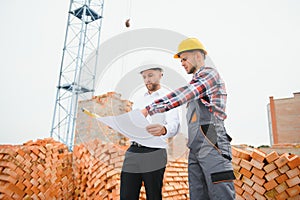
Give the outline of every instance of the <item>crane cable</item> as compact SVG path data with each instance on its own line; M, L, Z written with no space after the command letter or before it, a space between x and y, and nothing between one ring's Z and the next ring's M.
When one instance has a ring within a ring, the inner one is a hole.
M127 3L128 7L128 11L127 15L128 17L126 21L125 20L125 25L128 29L130 26L131 13L132 5L132 0L128 0L128 5Z
M132 0L128 0L127 3L127 18L125 22L126 29L127 28L131 27L130 26L130 22L132 10ZM123 76L125 72L125 68L126 60L125 62L126 57L123 56L121 60L122 64L120 65L122 66L121 71L121 76ZM128 41L125 41L126 44L124 45L128 46L128 42L131 42L127 40Z

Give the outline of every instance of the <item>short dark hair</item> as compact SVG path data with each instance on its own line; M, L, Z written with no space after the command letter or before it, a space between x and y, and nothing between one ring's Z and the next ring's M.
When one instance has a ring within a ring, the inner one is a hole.
M203 55L204 61L206 59L206 55L204 50L202 49L194 49L190 50L184 51L177 55L180 57L181 54L185 52L193 52L198 51Z

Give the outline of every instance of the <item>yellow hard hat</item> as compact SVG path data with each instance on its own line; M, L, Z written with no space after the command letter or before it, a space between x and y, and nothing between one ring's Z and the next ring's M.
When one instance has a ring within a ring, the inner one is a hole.
M174 56L174 58L179 58L181 53L186 52L184 51L199 50L203 50L205 55L207 55L207 53L203 45L198 39L194 38L188 38L184 40L178 45L178 51Z

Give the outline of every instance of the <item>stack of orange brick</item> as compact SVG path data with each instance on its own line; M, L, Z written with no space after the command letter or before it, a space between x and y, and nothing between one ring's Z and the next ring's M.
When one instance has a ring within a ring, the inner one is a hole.
M34 142L30 141L22 145L4 145L0 146L0 199L97 199L110 200L119 199L120 181L120 174L125 152L128 146L122 146L104 142L96 139L80 145L75 145L73 153L69 152L65 145L50 139L45 139ZM275 152L266 154L256 149L251 149L247 150L233 147L233 164L236 178L235 184L237 200L242 199L250 200L255 199L259 200L274 199L278 200L285 199L300 199L300 159L297 155L285 153L280 155ZM167 164L165 175L163 189L163 199L169 200L174 199L189 199L187 164L187 158L180 158ZM146 200L145 188L143 186L140 195L140 200Z
M73 191L72 162L72 155L64 144L56 142L52 139L47 139L43 140L39 140L35 142L30 141L22 145L11 146L5 145L0 146L0 199L72 199Z
M99 140L95 140L87 144L83 145L83 144L75 146L73 153L74 166L75 188L75 194L74 199L97 199L102 200L115 199L119 199L119 191L120 173L125 153L124 149L111 143L104 144Z
M297 155L285 153L280 155L274 151L266 154L256 149L245 150L233 147L232 151L233 157L232 161L236 178L235 185L237 200L256 200L254 199L261 200L271 199L282 200L287 199L289 200L300 199L300 159Z
M99 140L95 140L87 145L87 143L75 146L73 154L74 166L75 188L74 199L101 199L105 200L112 199L112 200L120 198L120 174L124 158L125 152L128 146L119 146L109 143L103 143ZM169 163L166 169L164 181L163 194L163 199L180 199L184 200L189 199L188 192L187 159L180 159ZM142 187L140 196L140 200L146 200L145 188Z
M174 199L179 200L184 200L189 199L188 181L187 164L187 160L185 159L181 159L181 158L174 161L168 163L168 164L165 171L163 187L163 199L170 200Z

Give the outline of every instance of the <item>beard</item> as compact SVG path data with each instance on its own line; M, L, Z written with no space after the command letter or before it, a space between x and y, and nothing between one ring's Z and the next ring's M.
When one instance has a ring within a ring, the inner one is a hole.
M146 86L148 90L149 91L153 92L159 89L159 84L155 83L150 83L152 84L146 84Z
M196 71L196 67L194 66L186 73L188 74L192 74Z

